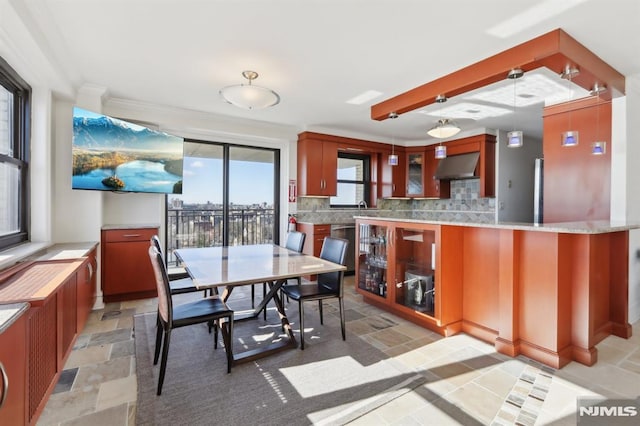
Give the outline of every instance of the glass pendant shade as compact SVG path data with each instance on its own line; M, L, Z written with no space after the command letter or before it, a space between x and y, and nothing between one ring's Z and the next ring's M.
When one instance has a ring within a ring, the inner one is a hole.
M594 155L604 155L606 152L606 142L600 141L596 141L598 142L593 142L591 146L591 154Z
M442 159L447 157L447 155L446 146L442 145L439 145L435 147L435 153L434 157L437 159Z
M512 131L507 133L507 147L519 147L523 146L523 132L521 131Z
M394 154L390 154L388 157L388 164L392 166L397 166L398 164L398 155Z
M447 138L455 135L460 132L460 128L454 121L447 119L440 119L434 127L426 132L431 136L437 138Z
M578 144L579 140L579 132L577 131L567 131L562 133L562 146L566 146L566 147L579 145Z
M246 109L260 109L269 107L278 104L280 100L279 95L272 90L264 87L253 85L251 81L258 77L257 73L253 71L245 71L241 74L250 81L245 84L234 85L225 87L220 90L220 94L226 102L235 106Z

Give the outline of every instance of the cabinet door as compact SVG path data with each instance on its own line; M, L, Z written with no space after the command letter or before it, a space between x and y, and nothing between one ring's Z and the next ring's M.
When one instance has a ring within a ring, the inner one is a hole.
M60 351L61 360L65 358L67 354L71 350L77 331L77 315L78 311L77 290L77 274L72 274L58 291L61 295L62 310L60 314L62 323L62 339ZM60 369L64 368L61 364Z
M380 163L381 188L380 190L379 197L383 198L396 197L404 197L406 190L405 186L406 163L406 158L403 152L394 151L394 154L398 156L398 163L395 165L390 165L388 159L392 152L385 152L381 154Z
M82 265L77 272L77 332L80 333L84 327L95 302L96 292L96 286L95 268L96 262L95 251L93 251Z
M388 244L390 232L390 228L383 225L379 225L374 222L365 222L358 225L357 270L356 278L358 292L368 297L375 297L386 300L387 296L388 272L388 263L391 253Z
M156 291L155 281L152 267L148 254L151 236L157 233L157 228L124 229L102 230L103 253L102 262L102 287L106 302L117 300L114 296L118 296L122 300L126 300L129 294L131 298L143 296L147 297Z
M298 171L299 195L311 195L320 196L337 195L337 165L338 147L337 143L318 140L303 140L298 143Z
M441 181L435 178L435 174L440 161L441 160L435 158L435 147L429 147L425 153L425 196L435 198L450 198L450 181Z
M0 400L4 399L4 403L0 408L0 424L5 425L20 425L25 424L26 413L26 315L25 313L8 328L4 332L0 334L0 371Z
M423 196L424 192L424 153L407 153L407 187L406 196Z

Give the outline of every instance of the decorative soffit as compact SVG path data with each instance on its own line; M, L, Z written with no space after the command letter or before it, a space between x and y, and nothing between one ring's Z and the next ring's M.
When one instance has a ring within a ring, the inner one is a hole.
M568 67L579 69L579 74L571 81L590 92L596 83L599 87L605 86L609 89L599 96L603 100L625 95L625 77L561 29L557 29L466 67L374 105L371 108L371 118L380 121L387 119L392 111L401 114L432 104L438 95L444 95L450 98L488 85L504 79L509 70L520 67L525 73L543 66L559 74Z

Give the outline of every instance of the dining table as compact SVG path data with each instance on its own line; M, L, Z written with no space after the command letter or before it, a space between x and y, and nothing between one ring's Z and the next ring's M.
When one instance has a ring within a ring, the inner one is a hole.
M233 351L233 364L251 361L285 349L298 347L292 328L287 317L282 299L278 292L288 279L331 272L346 271L346 266L331 262L318 257L301 253L273 244L255 244L251 245L225 246L175 249L174 253L199 290L214 290L226 302L235 287L267 282L269 289L262 301L251 310L234 315L234 322L257 319L262 311L266 309L268 304L273 300L286 338L275 341L267 345L241 351Z

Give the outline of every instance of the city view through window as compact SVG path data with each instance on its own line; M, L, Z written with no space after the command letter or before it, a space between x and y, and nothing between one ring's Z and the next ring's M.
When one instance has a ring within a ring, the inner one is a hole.
M185 155L183 169L183 194L168 194L167 199L167 250L169 263L175 262L172 252L177 248L274 243L276 215L275 208L277 151L258 148L189 142L185 142ZM228 150L228 161L225 166L225 150ZM225 206L228 210L225 220ZM224 179L227 172L229 179Z

